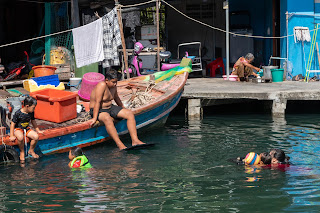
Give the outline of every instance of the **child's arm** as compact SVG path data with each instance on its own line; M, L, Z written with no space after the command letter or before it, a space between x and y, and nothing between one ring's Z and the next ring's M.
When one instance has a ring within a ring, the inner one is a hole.
M37 133L43 133L43 131L41 131L37 125L36 121L35 120L31 120L31 122Z
M14 131L15 123L13 122L11 122L10 129L10 136L9 140L12 141L13 141L17 138L14 136Z
M125 108L124 107L124 106L118 95L117 89L114 95L114 100L118 106Z

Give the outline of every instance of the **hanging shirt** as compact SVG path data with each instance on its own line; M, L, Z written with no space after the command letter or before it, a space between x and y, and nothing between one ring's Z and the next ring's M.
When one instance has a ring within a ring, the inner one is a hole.
M104 68L120 64L118 53L118 46L122 44L121 41L120 29L117 14L116 8L115 8L102 17L103 31L103 43L104 59L102 64Z

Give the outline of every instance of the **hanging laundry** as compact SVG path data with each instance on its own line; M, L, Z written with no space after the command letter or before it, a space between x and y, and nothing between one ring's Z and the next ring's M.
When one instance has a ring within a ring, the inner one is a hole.
M117 14L116 8L114 8L114 9L102 17L103 29L103 45L104 57L105 59L102 64L104 68L120 64L118 53L118 46L121 45L121 40L119 24Z
M299 27L294 27L294 39L295 43L299 42L300 41L304 42L305 41L309 42L311 41L310 32L308 27L301 27L297 26Z
M103 44L103 34L102 19L99 19L91 23L74 29L72 31L73 34L74 48L76 63L78 68L87 65L101 61L104 59Z

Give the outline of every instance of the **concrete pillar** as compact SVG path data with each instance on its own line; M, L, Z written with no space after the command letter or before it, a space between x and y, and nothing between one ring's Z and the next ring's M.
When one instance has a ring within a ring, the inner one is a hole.
M202 114L201 99L188 99L188 119L191 120L198 120L202 119Z
M274 101L273 99L272 110L272 116L275 117L285 117L285 111L287 103L287 100L285 99L275 99Z

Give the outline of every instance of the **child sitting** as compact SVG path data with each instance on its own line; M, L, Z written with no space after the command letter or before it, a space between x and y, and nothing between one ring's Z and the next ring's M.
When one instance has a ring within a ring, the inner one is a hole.
M34 111L37 104L37 101L33 97L27 96L24 101L23 103L23 107L17 111L16 112L13 116L10 128L10 141L15 141L17 138L19 148L20 150L20 161L23 162L25 161L24 142L24 137L27 137L31 139L30 146L28 153L29 154L34 158L39 158L39 157L35 152L34 150L36 145L39 138L39 137L38 133L42 133L38 127L35 121L34 115ZM29 126L29 125L30 120L32 124L36 131L32 130Z
M79 147L73 147L69 152L69 160L70 160L69 164L68 164L70 168L92 168L91 164L90 164L88 159L87 158L84 154L81 148Z

